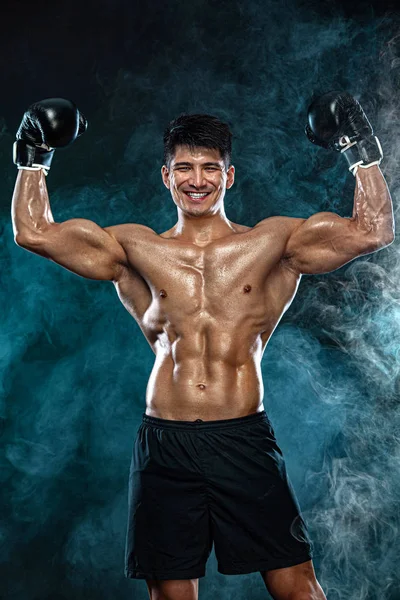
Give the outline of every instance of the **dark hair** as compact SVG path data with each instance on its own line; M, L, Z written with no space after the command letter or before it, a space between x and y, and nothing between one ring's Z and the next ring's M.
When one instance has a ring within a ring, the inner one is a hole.
M182 114L178 117L170 122L164 133L164 164L169 168L177 145L184 145L192 149L196 147L203 147L211 149L219 149L221 157L224 161L226 170L228 169L231 163L231 146L232 134L228 125L222 122L217 118L213 116L205 114Z

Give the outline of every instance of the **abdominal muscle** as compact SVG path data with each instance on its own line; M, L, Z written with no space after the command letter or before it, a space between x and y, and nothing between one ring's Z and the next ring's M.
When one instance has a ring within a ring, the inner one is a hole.
M260 363L261 359L260 352L253 354L244 364L235 365L223 360L206 360L202 357L184 358L177 363L173 360L172 353L159 350L148 383L146 393L146 415L171 420L193 421L199 419L204 421L237 418L249 415L264 410L263 401L264 391Z
M262 227L225 237L201 248L189 243L152 236L148 240L142 236L131 256L133 267L118 282L116 287L121 301L140 326L156 357L146 390L146 415L163 419L187 421L233 419L264 411L263 400L264 393L261 369L262 356L269 339L283 314L290 304L296 292L300 277L284 266L280 259L283 248L279 244L280 236L271 225L267 231Z

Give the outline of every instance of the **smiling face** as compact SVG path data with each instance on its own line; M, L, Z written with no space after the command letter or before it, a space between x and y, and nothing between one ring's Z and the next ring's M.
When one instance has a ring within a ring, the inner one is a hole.
M191 150L188 146L177 146L169 169L164 165L162 169L163 182L170 191L174 202L184 213L192 215L199 215L214 214L220 210L223 204L226 189L230 188L234 182L234 168L231 164L227 172L219 150L197 147Z

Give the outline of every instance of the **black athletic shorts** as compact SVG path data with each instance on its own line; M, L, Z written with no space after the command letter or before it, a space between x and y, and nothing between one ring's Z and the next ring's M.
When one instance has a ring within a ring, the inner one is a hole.
M126 543L125 576L138 579L190 579L204 576L206 563L214 543L219 572L223 574L242 574L292 566L310 560L312 556L312 545L292 486L287 476L284 459L265 411L239 418L210 421L177 421L151 417L144 414L135 439L129 479L128 520Z

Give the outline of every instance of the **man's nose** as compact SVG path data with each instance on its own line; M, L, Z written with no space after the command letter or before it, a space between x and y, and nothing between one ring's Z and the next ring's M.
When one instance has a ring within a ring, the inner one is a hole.
M200 188L205 186L206 184L204 173L200 170L194 170L191 174L190 178L189 179L189 184L195 186L196 188Z

